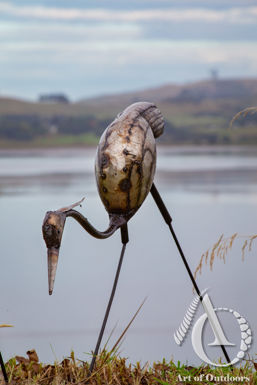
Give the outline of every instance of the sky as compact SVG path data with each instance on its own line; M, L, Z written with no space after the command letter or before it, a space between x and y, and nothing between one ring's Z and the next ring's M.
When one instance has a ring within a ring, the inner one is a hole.
M39 94L64 92L73 100L106 94L144 89L170 83L181 83L195 81L209 77L211 69L217 69L221 78L250 77L257 77L257 0L132 0L128 1L120 0L20 0L0 1L0 96L9 96L36 100Z

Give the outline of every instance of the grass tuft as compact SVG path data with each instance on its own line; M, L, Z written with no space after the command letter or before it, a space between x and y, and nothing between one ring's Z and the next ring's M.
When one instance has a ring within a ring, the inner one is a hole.
M117 385L155 385L160 384L164 385L173 384L209 384L208 376L213 376L213 380L215 384L223 384L225 377L228 385L235 383L233 378L237 378L236 383L247 384L251 385L256 384L257 378L257 363L253 360L248 360L239 367L210 368L209 365L196 367L181 364L179 361L176 365L172 360L168 362L164 359L160 362L155 362L150 366L148 362L143 366L139 361L134 365L127 362L127 359L103 350L97 357L96 362L95 369L91 375L89 372L89 363L76 359L73 352L61 362L55 362L52 365L39 363L36 352L34 351L27 352L29 358L20 357L16 357L9 360L6 365L8 376L12 385L66 385L70 384L79 385L85 384L94 385L104 385L108 384ZM4 384L4 380L0 380L0 385ZM232 378L231 382L228 378Z

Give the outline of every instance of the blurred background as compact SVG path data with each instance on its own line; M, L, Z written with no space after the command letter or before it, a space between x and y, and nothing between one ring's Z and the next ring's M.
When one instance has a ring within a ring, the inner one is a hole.
M130 104L140 100L156 102L165 119L165 133L158 139L156 184L172 215L175 229L192 269L196 268L202 254L224 234L225 238L237 232L239 236L225 262L215 259L212 273L204 264L202 274L197 277L200 289L209 288L214 306L233 308L246 318L254 333L257 319L255 296L257 259L255 242L250 253L245 247L245 260L242 264L242 247L247 236L256 234L257 194L257 117L255 113L240 116L231 129L229 124L234 115L245 108L257 105L257 8L254 1L149 0L125 2L100 0L95 2L57 0L33 1L0 1L0 232L1 250L0 289L0 323L12 323L15 329L1 329L0 348L6 359L35 348L41 361L48 362L67 356L72 348L80 359L86 360L94 347L110 292L120 249L120 237L118 233L104 242L92 238L70 219L66 223L53 297L48 297L46 249L42 239L41 226L46 211L66 206L86 197L81 210L96 227L103 230L108 225L108 217L98 196L94 176L94 157L100 135L117 114ZM182 347L177 347L173 338L193 297L192 286L168 230L150 196L129 224L130 239L116 295L104 339L105 343L115 325L115 330L108 344L111 348L146 296L147 301L129 330L121 347L121 354L133 362L172 359L197 364L201 363L194 352L189 337ZM240 331L231 314L220 314L226 335L237 345L228 349L230 356L236 355L240 346ZM220 348L206 348L211 360L220 358ZM205 333L205 346L213 340L208 326ZM254 356L257 347L254 340L250 354Z

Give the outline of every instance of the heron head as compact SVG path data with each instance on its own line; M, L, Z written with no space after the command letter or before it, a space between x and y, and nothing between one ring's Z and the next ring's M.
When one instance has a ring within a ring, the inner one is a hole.
M54 282L55 278L61 241L66 218L65 212L59 211L48 211L45 216L42 227L43 237L45 241L48 251L48 274L49 294L51 295L53 291Z

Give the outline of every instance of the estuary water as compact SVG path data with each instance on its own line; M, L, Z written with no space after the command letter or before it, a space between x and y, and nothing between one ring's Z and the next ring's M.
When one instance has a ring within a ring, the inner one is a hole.
M35 348L41 361L50 362L68 355L72 348L81 360L87 360L94 347L110 293L120 251L120 233L106 240L97 240L88 235L73 219L68 218L64 232L53 296L48 296L46 250L42 237L41 226L46 211L69 205L85 197L81 211L97 228L104 230L108 224L108 217L97 193L94 172L95 149L89 148L76 149L0 151L0 322L13 324L14 328L0 330L0 349L5 359L18 355L25 355L27 350ZM215 258L212 271L203 263L202 274L196 277L201 290L208 288L214 306L231 308L237 311L248 321L253 333L253 342L249 354L256 355L257 309L256 297L257 287L257 241L253 242L251 253L246 246L244 262L241 250L247 235L257 234L257 148L179 147L158 147L158 158L155 182L173 218L173 225L193 272L203 253L215 244L223 233L225 238L237 232L240 236L226 256L226 262ZM182 346L176 345L173 334L179 327L194 296L191 283L166 225L163 221L150 194L139 211L129 222L129 241L118 285L102 346L109 340L107 346L112 347L144 299L145 303L126 335L119 351L132 362L138 360L142 362L171 358L192 364L201 364L200 360L192 348L190 331ZM226 337L237 346L226 348L232 359L240 349L240 329L232 313L219 312L219 317ZM205 349L211 360L216 360L222 355L219 347L207 347L214 339L211 329L207 323L203 340ZM197 311L195 321L204 312L200 305Z

